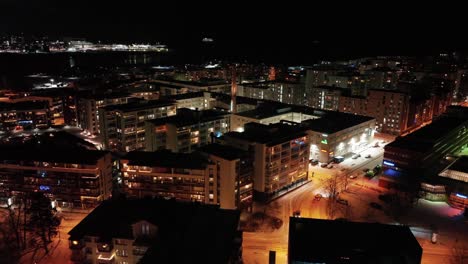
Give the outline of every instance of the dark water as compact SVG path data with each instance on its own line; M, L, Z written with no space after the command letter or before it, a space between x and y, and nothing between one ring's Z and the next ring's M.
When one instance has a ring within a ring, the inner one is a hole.
M101 53L54 53L32 54L12 54L0 53L0 89L12 89L23 88L24 84L24 76L32 74L42 73L50 75L60 75L65 73L72 65L81 69L89 71L99 68L128 67L162 65L170 65L174 61L172 52L164 53L149 52L145 53L125 52L105 52Z

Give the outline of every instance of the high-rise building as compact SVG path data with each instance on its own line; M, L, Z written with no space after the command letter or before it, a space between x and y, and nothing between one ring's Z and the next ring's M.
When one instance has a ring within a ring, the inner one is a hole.
M298 126L282 124L280 123L276 124L266 125L255 123L247 123L244 128L244 132L230 132L225 134L220 140L223 144L242 149L252 153L254 162L254 200L268 201L293 187L305 182L308 180L308 169L310 149L307 134L303 129Z
M146 120L170 116L176 114L176 107L174 101L162 100L155 100L151 101L143 101L117 105L110 105L105 107L99 108L100 126L101 135L103 139L104 148L108 150L119 151L124 151L141 150L145 148L145 120Z
M146 130L145 142L147 151L154 151L162 149L168 149L175 152L191 152L201 146L211 143L215 137L219 137L223 134L229 131L230 123L230 118L229 113L212 110L206 110L200 111L183 108L177 110L177 114L172 116L156 119L146 121L145 131Z
M99 113L98 109L110 105L115 105L124 104L128 103L131 98L128 94L113 94L107 95L95 95L83 97L78 100L78 117L79 127L88 132L92 134L99 134Z

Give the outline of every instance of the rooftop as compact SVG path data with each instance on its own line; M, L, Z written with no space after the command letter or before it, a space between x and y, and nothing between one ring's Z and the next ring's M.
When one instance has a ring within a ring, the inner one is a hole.
M48 146L40 145L42 146L0 146L0 162L8 161L6 162L31 161L54 162L59 163L82 164L92 165L96 164L98 160L105 156L108 152L104 151L92 150L77 148L70 149L66 148L55 148Z
M143 110L174 105L174 101L168 100L151 100L147 101L145 100L143 101L133 102L125 104L115 105L110 105L102 108L108 111L116 111L129 112Z
M189 99L193 98L204 97L204 93L206 92L201 91L199 92L195 92L187 93L172 95L165 97L166 98L170 100L178 100Z
M331 134L353 127L369 121L374 120L374 118L365 116L345 113L335 112L328 112L324 117L316 119L311 119L303 121L301 125L316 132L320 132L328 134Z
M199 154L195 152L189 153L175 153L168 150L161 150L153 152L137 151L133 151L126 154L122 159L129 161L128 165L147 166L154 167L175 168L198 169L205 169L209 163L207 159L203 157Z
M443 116L438 119L414 132L407 135L403 137L399 137L394 141L385 146L385 148L390 147L407 149L415 151L423 152L430 151L436 143L446 136L458 127L464 125L465 127L468 126L468 119L460 118L452 116Z
M193 110L186 108L182 108L177 110L177 114L172 116L150 120L146 121L158 126L168 124L172 124L178 127L185 126L217 120L222 119L229 114L225 113L227 112L223 112L212 110Z
M247 152L230 146L218 144L219 143L212 143L214 144L209 144L202 147L198 149L198 151L216 156L220 157L226 160L234 160L242 158L248 155L248 153Z
M0 102L0 112L5 111L15 111L20 112L18 111L33 110L37 110L48 109L49 105L49 101L43 100L45 101L26 101L11 103Z
M276 116L283 114L294 112L292 108L286 105L282 107L276 107L272 105L263 105L251 110L246 111L238 113L236 113L236 115L255 119L264 119Z
M422 249L408 226L388 225L373 223L368 223L302 218L291 217L289 229L289 250L288 254L289 260L305 263L386 263L402 264L420 263L422 253Z
M301 127L297 126L279 123L267 125L256 123L248 123L244 125L245 132L227 132L224 136L229 138L230 137L257 143L266 144L269 146L273 146L287 141L306 136L308 134Z
M143 220L157 226L157 238L151 244L149 249L139 263L227 263L233 248L233 242L236 237L240 213L234 210L225 210L213 205L204 205L196 203L184 203L171 200L156 199L148 200L111 200L105 201L93 211L68 233L71 240L78 240L86 236L95 236L108 241L113 238L135 239L132 230L132 224Z

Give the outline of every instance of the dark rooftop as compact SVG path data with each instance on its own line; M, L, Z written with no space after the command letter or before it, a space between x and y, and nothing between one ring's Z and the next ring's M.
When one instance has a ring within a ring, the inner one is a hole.
M331 134L344 130L348 128L356 126L374 119L373 117L336 112L328 112L324 117L316 119L311 119L303 121L301 125L313 131Z
M226 160L234 160L242 158L247 156L248 154L247 152L230 146L218 144L219 143L212 143L214 144L209 144L202 147L198 149L198 151L216 156L220 157Z
M459 158L446 169L468 173L468 156L462 156Z
M153 152L137 151L133 151L126 154L122 159L125 160L129 160L129 165L148 166L156 167L175 168L200 169L205 169L209 163L207 159L195 152L189 153L175 153L168 150L160 150Z
M257 143L266 144L269 146L273 146L296 138L307 136L307 133L301 127L293 125L289 125L281 123L267 125L256 123L248 123L244 125L245 132L229 132L224 135L226 137L230 137Z
M45 101L26 101L11 103L0 102L0 112L5 111L15 111L19 112L22 111L35 110L39 110L48 109L49 105L49 101L43 100Z
M224 118L228 113L212 110L203 110L199 111L186 108L182 108L177 110L177 114L172 116L150 120L147 121L157 126L167 124L172 124L178 127L190 125L217 120Z
M235 114L237 115L245 117L259 119L263 119L283 114L288 113L294 112L292 108L286 105L283 107L279 107L261 106L254 109L242 112Z
M216 205L204 205L196 203L184 203L171 200L156 199L148 200L111 200L105 201L93 211L68 233L71 240L78 240L87 235L95 236L108 241L113 238L135 239L132 230L132 224L143 220L149 222L157 227L156 239L151 242L150 247L139 263L228 263L233 247L240 215L239 211L219 209Z
M365 223L342 221L291 217L289 228L289 248L288 257L290 262L295 261L302 263L354 263L358 264L365 263L384 264L382 263L405 264L421 263L422 249L408 226L387 225L375 223Z
M105 156L109 152L105 151L92 150L76 148L66 149L68 148L55 148L48 146L39 146L35 147L27 146L0 146L0 161L32 161L55 162L60 163L83 164L92 165L96 164L98 160Z
M437 142L446 136L459 126L463 125L468 126L468 119L460 118L452 116L443 116L438 119L414 132L407 135L403 137L399 137L394 141L385 146L385 148L390 147L407 149L415 151L423 152L430 151Z
M167 106L174 105L174 101L168 100L148 100L150 101L145 101L133 102L125 104L115 105L111 105L104 107L103 108L108 111L113 111L115 110L125 112L129 112L133 111L144 110L154 108Z
M179 100L195 98L199 97L203 97L205 92L201 91L199 92L195 92L179 94L167 96L165 98L169 99L170 100Z

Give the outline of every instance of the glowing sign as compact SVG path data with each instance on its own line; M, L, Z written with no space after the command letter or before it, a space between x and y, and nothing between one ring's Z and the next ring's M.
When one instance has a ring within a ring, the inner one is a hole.
M324 139L320 142L323 144L328 144L327 139Z
M459 194L456 194L457 197L465 199L468 199L468 196L463 195Z
M49 186L41 185L40 184L39 189L42 191L49 191L50 189L50 187Z
M396 165L394 163L387 161L383 161L384 166L385 165L394 167Z
M219 131L215 132L214 134L216 138L220 138L222 135L223 134Z

